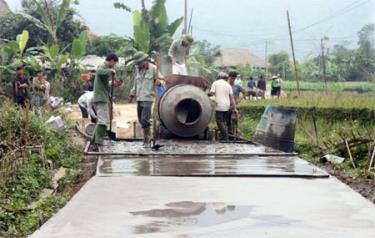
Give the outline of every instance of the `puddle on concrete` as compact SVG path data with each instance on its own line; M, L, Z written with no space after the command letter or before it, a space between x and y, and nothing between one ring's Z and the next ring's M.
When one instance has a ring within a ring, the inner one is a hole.
M253 225L260 226L265 224L270 225L286 225L291 223L295 223L298 221L285 219L279 216L267 215L259 216L254 214L254 207L250 206L241 206L231 205L224 203L212 203L190 202L187 201L183 202L179 202L166 204L165 208L142 211L131 212L132 215L144 217L152 219L152 222L148 222L145 224L132 226L132 233L137 234L163 233L170 232L179 232L202 227L206 228L211 226L220 225L231 222L239 221L244 219L243 226L249 226Z
M207 227L221 224L245 218L250 216L250 213L253 208L250 206L236 206L223 203L176 202L178 203L172 203L166 204L166 208L146 211L131 212L132 215L153 218L153 222L142 225L135 226L133 227L135 235L136 234L159 233L177 231L182 228Z

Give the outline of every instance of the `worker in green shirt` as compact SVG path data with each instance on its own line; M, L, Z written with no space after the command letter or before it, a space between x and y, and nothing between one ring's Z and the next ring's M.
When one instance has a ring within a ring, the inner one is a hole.
M151 110L154 99L155 91L155 86L161 86L161 81L162 75L157 71L157 67L149 62L149 56L143 52L139 52L135 54L135 55L133 60L135 64L134 75L134 82L133 87L128 98L129 103L131 103L135 97L136 98L137 104L137 110L138 120L141 125L143 129L144 135L144 147L150 147L151 131Z
M93 100L96 112L97 112L97 123L95 129L94 136L93 140L95 144L99 145L103 144L103 139L105 135L110 122L110 104L112 100L110 80L115 77L116 72L114 68L119 60L115 54L111 54L106 57L105 64L98 66L96 76L94 83L94 98ZM116 80L116 78L113 82L114 86L117 87L121 86L122 82L121 80Z
M277 76L273 76L272 78L271 85L271 97L274 98L279 98L281 94L281 81Z

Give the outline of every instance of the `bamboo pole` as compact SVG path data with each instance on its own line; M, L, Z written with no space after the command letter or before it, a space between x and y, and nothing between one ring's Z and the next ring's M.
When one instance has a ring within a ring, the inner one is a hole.
M351 162L353 166L354 170L355 169L357 168L354 162L354 160L351 153L349 145L347 140L345 138L345 143L349 156L351 160Z

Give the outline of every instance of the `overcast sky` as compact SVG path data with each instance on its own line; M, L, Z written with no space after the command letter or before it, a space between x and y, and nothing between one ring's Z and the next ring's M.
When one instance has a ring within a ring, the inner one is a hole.
M331 46L338 43L345 43L353 47L357 41L356 34L364 25L370 22L375 22L375 0L189 0L189 9L194 8L193 22L193 36L200 40L207 40L222 47L247 48L263 58L265 54L265 40L269 42L269 53L284 50L290 52L286 14L286 10L290 11L294 33L296 53L298 58L306 58L318 54L320 47L320 38L327 36L332 40L326 45ZM113 33L120 35L132 35L132 19L130 14L122 10L114 9L113 3L120 0L80 0L80 4L77 9L82 18L94 33L101 35ZM184 9L184 0L167 0L167 10L171 21L183 15ZM133 9L140 9L140 0L122 0ZM21 0L6 0L13 10L19 10ZM146 5L150 6L153 0L146 0Z

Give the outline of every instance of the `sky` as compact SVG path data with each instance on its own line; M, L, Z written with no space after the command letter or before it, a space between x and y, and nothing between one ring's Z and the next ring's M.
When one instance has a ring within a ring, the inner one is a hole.
M194 38L201 40L206 40L215 45L228 48L245 48L249 49L261 58L265 58L266 46L267 41L267 53L271 54L283 50L291 53L286 14L287 9L290 14L297 59L306 59L318 55L320 51L320 39L325 36L330 37L329 41L325 43L328 48L336 44L344 44L350 47L356 47L357 33L366 23L375 22L375 0L214 0L189 0L188 5L189 11L193 9L192 25ZM117 1L122 1L133 9L140 9L141 5L140 0L80 0L80 5L76 7L82 20L88 25L93 32L99 35L114 34L125 36L132 35L132 21L131 14L122 10L115 9L112 4ZM184 15L184 0L167 0L167 9L170 21ZM20 0L6 0L13 10L20 10ZM145 0L147 8L151 6L153 0Z

